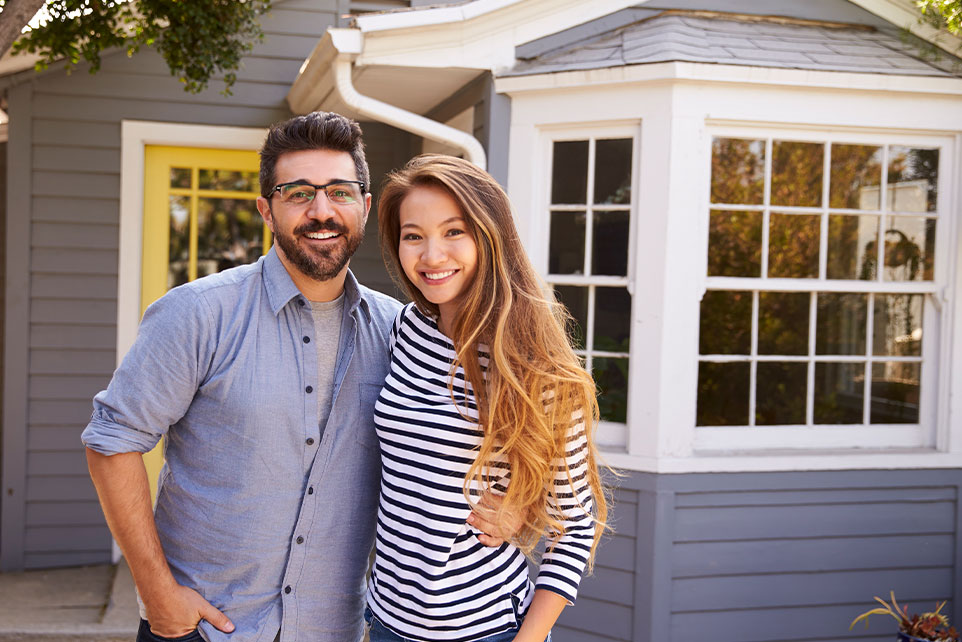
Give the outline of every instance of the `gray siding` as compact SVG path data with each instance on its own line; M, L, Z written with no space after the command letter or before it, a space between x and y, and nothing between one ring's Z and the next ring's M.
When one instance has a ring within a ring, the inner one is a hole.
M110 557L110 538L90 482L79 436L90 415L92 395L106 386L115 366L120 170L120 122L125 119L261 127L290 116L285 97L302 63L326 28L336 22L340 8L338 0L285 0L262 20L267 39L245 60L230 98L219 94L224 85L215 80L200 96L186 94L157 55L147 50L130 59L121 53L105 56L100 73L90 76L82 68L69 76L56 68L40 75L22 74L9 90L12 183L22 188L8 197L9 209L21 213L8 228L7 244L18 253L8 257L9 269L21 268L8 283L8 292L29 296L8 298L4 436L2 566L6 569L62 566L107 561ZM372 150L390 157L373 163L379 172L402 162L411 150L390 140L397 132L376 124L368 141ZM375 243L368 242L358 258L362 279L384 289L390 288L382 270L369 280L365 276L377 255Z
M565 611L554 633L555 642L591 642L603 640L755 642L801 640L890 640L895 636L891 618L876 618L868 629L847 630L854 616L871 607L873 596L895 591L897 599L915 609L930 610L938 600L949 600L947 611L954 621L960 621L956 561L959 550L958 500L962 470L671 475L627 474L616 493L613 522L616 533L601 547L594 577L585 578L577 605Z

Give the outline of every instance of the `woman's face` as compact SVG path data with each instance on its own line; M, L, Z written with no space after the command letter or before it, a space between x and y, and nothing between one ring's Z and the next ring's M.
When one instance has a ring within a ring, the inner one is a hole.
M428 186L419 186L412 189L401 202L399 216L400 229L399 250L400 263L406 275L427 300L439 306L443 322L449 326L457 316L457 304L473 280L477 265L477 246L469 231L463 215L454 199L442 189Z

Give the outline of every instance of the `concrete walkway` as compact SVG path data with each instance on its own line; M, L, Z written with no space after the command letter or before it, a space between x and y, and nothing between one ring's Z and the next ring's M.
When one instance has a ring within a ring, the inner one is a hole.
M133 582L127 564L122 560L118 566L106 565L0 574L0 642L131 642L135 640L139 617Z

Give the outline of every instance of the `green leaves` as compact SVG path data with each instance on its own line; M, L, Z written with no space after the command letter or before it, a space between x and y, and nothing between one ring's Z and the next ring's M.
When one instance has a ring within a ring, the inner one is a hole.
M954 35L962 36L962 0L916 0L916 4L928 21L938 28L944 28Z
M212 77L222 72L225 87L222 93L230 95L242 57L252 51L254 44L263 40L259 17L270 9L271 0L140 0L136 3L125 0L47 0L46 9L50 17L46 24L25 34L13 47L14 52L27 52L41 55L44 59L36 65L41 70L53 61L63 58L69 71L83 60L89 63L91 74L99 70L103 50L123 47L129 57L145 46L155 48L165 60L172 75L178 78L187 92L198 93L204 90Z

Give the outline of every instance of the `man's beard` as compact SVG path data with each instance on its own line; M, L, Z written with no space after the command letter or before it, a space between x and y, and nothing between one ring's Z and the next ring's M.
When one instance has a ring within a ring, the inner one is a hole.
M331 220L323 221L311 220L310 222L295 228L292 234L276 234L275 239L287 259L303 274L317 281L327 281L339 274L359 247L364 237L364 227L359 225L356 234L350 234L347 228ZM331 231L338 233L347 242L333 244L329 249L303 248L295 238L309 233Z

